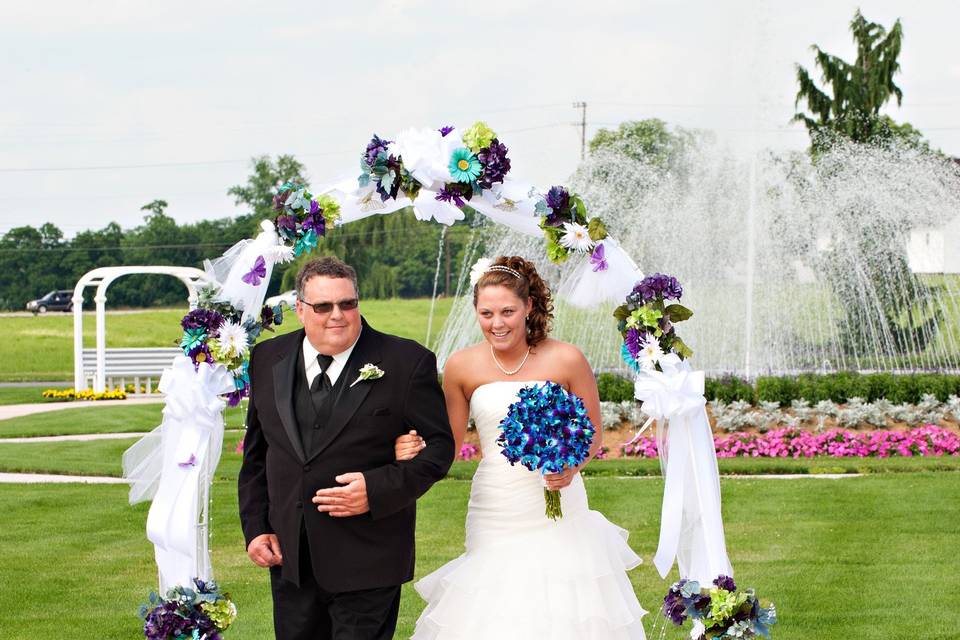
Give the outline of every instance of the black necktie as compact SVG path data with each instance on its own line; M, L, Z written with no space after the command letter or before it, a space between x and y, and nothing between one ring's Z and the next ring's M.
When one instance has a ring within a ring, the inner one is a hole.
M314 407L318 415L322 415L321 411L329 398L332 387L331 381L327 373L328 369L333 361L333 357L328 355L318 354L317 359L322 371L313 379L310 389Z

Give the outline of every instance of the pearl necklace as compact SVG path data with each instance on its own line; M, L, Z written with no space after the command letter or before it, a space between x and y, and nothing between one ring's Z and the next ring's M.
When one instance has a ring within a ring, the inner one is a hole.
M501 364L497 358L494 349L492 345L490 345L490 353L498 369L504 374L509 376L518 373L525 363L530 355L531 349L529 346L525 355L517 368L511 371L507 371Z

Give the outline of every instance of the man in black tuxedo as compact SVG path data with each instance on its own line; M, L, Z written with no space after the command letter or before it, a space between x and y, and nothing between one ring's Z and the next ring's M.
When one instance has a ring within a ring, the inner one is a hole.
M360 317L355 270L333 257L309 261L298 274L296 310L304 329L259 343L252 352L249 367L251 387L243 461L238 482L240 514L249 557L259 566L270 568L276 638L286 640L325 638L344 639L392 639L399 605L400 585L414 577L415 500L446 474L454 458L454 446L433 353L414 342L377 332ZM428 444L413 460L395 461L394 440L413 426ZM364 366L373 376L361 376Z

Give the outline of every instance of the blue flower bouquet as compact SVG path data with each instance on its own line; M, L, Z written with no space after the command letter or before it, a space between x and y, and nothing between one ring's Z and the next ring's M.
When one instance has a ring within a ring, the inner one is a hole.
M566 468L578 466L587 459L595 430L589 418L582 400L556 383L548 381L542 385L533 385L522 388L519 392L517 401L511 404L506 415L500 423L501 432L496 441L502 448L501 452L513 465L519 463L531 471L538 470L542 473L560 473ZM546 515L553 520L562 517L560 491L545 489Z
M742 638L769 637L769 627L777 622L774 604L762 608L752 588L738 592L732 577L718 576L710 588L701 588L698 582L684 579L672 585L664 599L662 610L664 617L680 627L689 617L694 623L690 635L691 640L708 640L724 638Z

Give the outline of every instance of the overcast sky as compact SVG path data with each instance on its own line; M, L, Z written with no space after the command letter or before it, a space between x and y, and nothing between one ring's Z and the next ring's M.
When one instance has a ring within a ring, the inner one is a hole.
M168 213L181 222L240 214L226 190L246 180L252 155L290 153L305 163L314 186L357 171L358 158L373 132L389 137L406 126L432 127L486 120L510 149L513 176L543 186L566 181L579 162L580 136L573 101L587 101L588 134L625 120L658 117L674 125L713 129L733 146L805 147L808 139L801 125L789 125L795 93L794 62L812 68L811 43L852 60L855 54L847 25L858 5L868 18L889 26L900 17L905 30L899 82L905 103L887 112L918 127L937 148L960 156L960 58L955 54L960 7L955 0L920 0L910 3L881 0L736 1L492 0L471 3L418 0L350 2L193 2L3 0L0 13L0 233L15 226L53 222L68 235L116 221L126 228L142 223L140 206L158 197L170 202Z

